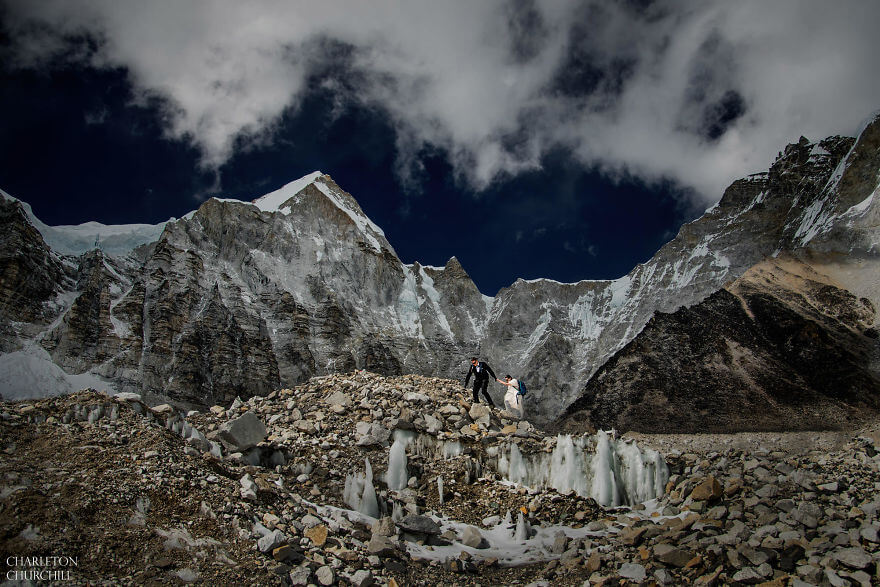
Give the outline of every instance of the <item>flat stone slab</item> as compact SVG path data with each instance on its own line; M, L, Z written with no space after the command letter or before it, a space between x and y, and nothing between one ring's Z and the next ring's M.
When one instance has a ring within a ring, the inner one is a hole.
M439 535L441 530L439 525L432 519L426 516L410 514L396 524L402 530L409 533L431 535Z

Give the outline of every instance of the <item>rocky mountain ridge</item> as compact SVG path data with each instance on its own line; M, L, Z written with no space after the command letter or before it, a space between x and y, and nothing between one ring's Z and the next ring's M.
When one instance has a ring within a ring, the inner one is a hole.
M657 311L667 312L698 303L766 258L785 252L815 266L876 306L878 201L874 198L880 166L880 121L875 120L855 139L833 137L814 144L805 139L787 147L768 171L733 183L715 208L685 227L651 259L618 280L562 284L546 280L518 281L492 298L483 297L454 257L443 269L402 264L381 230L364 215L354 198L318 172L251 203L211 198L192 214L166 224L159 240L120 257L97 251L74 257L52 250L30 225L18 202L5 197L0 204L10 233L24 236L0 242L6 261L2 284L0 340L8 386L36 387L24 377L10 377L26 359L103 379L111 389L203 406L259 394L321 374L364 368L385 374L412 373L458 377L464 373L464 358L479 352L500 372L516 372L530 382L527 411L536 422L550 421L578 398L586 381L616 352L634 339ZM4 395L23 395L27 389L13 388Z
M558 427L567 431L596 427L645 432L725 432L787 429L792 430L854 429L880 415L880 381L876 367L880 357L875 308L867 298L857 298L801 261L779 257L755 265L741 277L698 304L667 314L657 313L638 336L617 353L586 384L583 395L568 408Z

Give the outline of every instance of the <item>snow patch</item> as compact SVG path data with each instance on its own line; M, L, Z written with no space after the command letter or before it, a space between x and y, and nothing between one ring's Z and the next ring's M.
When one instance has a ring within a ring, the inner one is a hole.
M37 344L30 343L21 350L0 355L0 393L4 400L14 400L50 397L74 392L82 389L91 388L113 394L118 393L113 386L97 376L87 372L80 374L69 374L53 362L48 352Z
M174 218L158 224L133 224L107 225L93 221L75 225L50 226L37 219L30 205L3 192L4 197L21 203L31 223L40 233L47 244L55 251L60 254L77 256L98 247L108 255L121 256L128 254L139 246L157 241L168 222L174 222Z
M844 214L844 216L858 216L864 214L872 204L875 196L880 190L880 185L870 195L861 202L849 208Z
M425 292L427 297L431 302L435 310L435 314L441 327L446 331L453 340L455 340L455 336L452 331L445 315L440 305L441 294L434 288L434 282L432 278L428 276L423 267L420 269L421 281L421 287Z

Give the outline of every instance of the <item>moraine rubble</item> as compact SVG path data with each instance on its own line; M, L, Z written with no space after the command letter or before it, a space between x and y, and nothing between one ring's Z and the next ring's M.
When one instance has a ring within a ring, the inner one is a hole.
M781 434L751 442L732 442L730 436L663 437L637 434L638 444L601 434L591 438L552 437L503 411L471 405L466 391L455 381L417 376L385 377L359 372L314 378L300 386L201 412L180 413L171 405L149 407L132 394L112 397L92 391L41 400L0 404L0 521L4 578L27 570L32 557L66 557L77 562L70 575L72 583L159 584L190 582L249 585L662 584L872 585L880 582L880 457L877 425L823 446L823 439ZM632 502L662 481L656 498L622 507L604 507L600 489L615 486L621 499ZM613 457L604 473L588 453L576 468L570 455L599 448ZM590 476L590 485L561 481L559 471ZM622 487L625 477L638 475L640 491ZM542 467L550 473L535 487L536 471Z

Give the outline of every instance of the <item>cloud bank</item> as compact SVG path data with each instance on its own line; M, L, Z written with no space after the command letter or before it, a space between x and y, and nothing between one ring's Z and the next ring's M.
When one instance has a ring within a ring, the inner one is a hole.
M340 110L354 104L384 112L395 128L400 179L418 183L421 154L426 148L446 153L459 179L478 191L499 179L539 167L549 149L564 148L582 162L613 177L629 177L648 182L671 180L692 189L700 201L713 202L732 179L766 168L780 147L803 134L814 139L837 133L852 134L867 115L880 107L880 77L875 74L880 4L873 0L847 2L844 6L812 0L671 2L646 0L578 2L559 0L414 0L241 2L234 0L149 1L109 0L8 0L1 6L8 45L6 67L49 68L61 63L100 68L124 68L139 100L161 103L166 136L197 145L206 168L218 168L239 149L280 139L275 132L282 113L296 108L309 90L325 90Z

